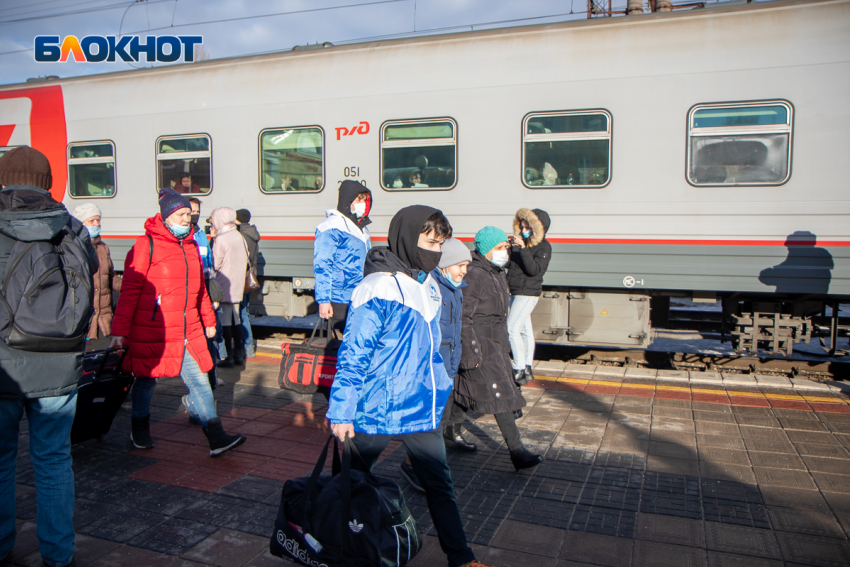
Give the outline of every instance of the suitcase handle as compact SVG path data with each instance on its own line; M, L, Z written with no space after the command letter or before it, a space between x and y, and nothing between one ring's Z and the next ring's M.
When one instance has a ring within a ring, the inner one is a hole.
M332 332L335 339L341 337L337 337L337 331L332 324L332 319L327 319L319 318L319 319L313 329L311 336L305 343L311 346L316 336L317 329L319 333L318 339L329 339Z
M128 349L125 345L120 347L110 347L105 350L104 353L103 359L98 370L94 374L92 379L97 380L104 369L109 358L110 354L116 351L121 351L121 355L118 362L117 367L119 370L122 367L124 359L126 356Z

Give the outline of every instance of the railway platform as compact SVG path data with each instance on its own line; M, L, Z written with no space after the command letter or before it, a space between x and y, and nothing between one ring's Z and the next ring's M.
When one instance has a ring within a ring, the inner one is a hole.
M545 453L546 461L532 470L515 473L492 416L473 416L466 437L479 445L477 453L447 450L466 532L479 558L487 565L520 567L641 566L835 566L850 565L850 401L839 383L771 383L768 377L740 383L717 377L627 368L585 367L538 362L538 380L523 389L528 404L519 423L524 441L533 450ZM161 380L152 402L154 449L133 451L128 439L129 407L122 409L106 439L75 445L77 565L196 567L200 565L260 567L289 564L266 553L283 481L307 473L328 435L323 398L297 395L276 388L279 357L261 352L242 370L224 370L216 399L227 430L247 434L247 443L217 459L210 459L200 427L190 425L179 400L186 390L178 380ZM34 475L23 438L18 467L18 541L7 564L41 565L35 534ZM398 471L405 451L396 441L387 448L374 472L398 481L427 541L412 566L445 566L423 497L408 486Z

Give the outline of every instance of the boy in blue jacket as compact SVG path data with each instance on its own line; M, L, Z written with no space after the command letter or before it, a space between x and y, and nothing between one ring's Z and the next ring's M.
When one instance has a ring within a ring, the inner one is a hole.
M364 185L352 180L345 180L340 184L337 208L326 211L326 218L316 229L315 236L313 267L315 282L315 299L319 306L319 316L324 319L331 319L341 331L345 325L349 301L353 291L363 278L364 261L371 244L367 226L371 221L368 216L372 203L372 194Z
M441 342L440 315L442 300L437 284L431 274L441 259L440 246L451 234L451 227L442 212L430 207L417 205L403 209L396 214L389 227L388 247L370 250L365 263L365 277L351 296L350 308L327 414L333 432L341 441L350 436L364 461L351 463L356 469L370 470L393 436L404 443L414 471L424 489L441 548L448 558L450 567L480 567L467 543L454 492L439 424L452 387L439 352Z
M440 316L441 341L439 350L448 376L454 380L458 372L461 355L461 339L463 304L463 289L466 285L463 281L471 256L469 249L458 239L450 238L443 243L441 250L441 258L437 268L431 272L431 276L437 282L442 301ZM468 451L475 451L478 447L473 443L469 443L462 437L460 424L456 425L447 424L447 418L455 404L450 396L444 409L442 421L443 436L446 440L454 442L456 447ZM422 488L408 458L400 467L402 474L412 487L421 492Z

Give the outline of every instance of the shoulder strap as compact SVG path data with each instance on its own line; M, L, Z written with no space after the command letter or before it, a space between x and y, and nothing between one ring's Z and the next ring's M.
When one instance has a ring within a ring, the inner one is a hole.
M148 268L149 270L152 263L152 260L154 248L154 243L151 235L146 233L146 235L149 241L149 264Z

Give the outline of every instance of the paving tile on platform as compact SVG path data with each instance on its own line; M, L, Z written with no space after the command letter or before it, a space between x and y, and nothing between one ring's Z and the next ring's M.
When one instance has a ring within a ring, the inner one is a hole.
M812 535L845 539L844 531L835 519L832 513L819 512L815 510L780 508L767 508L773 528L778 531L801 533Z
M220 529L184 553L183 557L205 564L221 567L241 567L245 562L245 558L255 556L269 545L268 540L257 536L227 529Z
M695 459L679 459L666 457L648 456L646 463L646 470L661 473L667 473L676 475L691 476L699 476L699 461Z
M592 533L569 531L564 544L561 549L560 558L574 561L609 567L618 567L630 565L631 561L634 542L632 539L622 538Z
M804 471L764 467L754 467L755 476L759 484L778 486L789 488L806 489L816 489L817 487L809 474Z
M681 546L655 542L639 540L635 542L633 567L701 567L705 565L705 551L698 548Z
M509 520L505 520L491 541L489 546L529 554L540 555L553 558L558 556L565 534L565 530Z
M673 419L693 421L693 413L691 409L684 407L677 407L666 405L660 405L657 400L653 405L652 413L653 417L658 416ZM667 401L676 401L674 400L664 400Z
M689 459L693 459L697 457L696 448L688 445L684 445L676 443L671 443L651 441L649 445L649 455L666 458Z
M753 466L802 470L806 470L806 467L801 458L795 454L785 453L780 453L753 451L749 451L748 456Z
M705 547L704 530L701 520L653 514L639 513L636 534L637 539L695 547Z
M705 447L712 447L741 450L745 450L745 446L742 438L738 436L724 435L701 434L697 434L697 441L700 448Z
M748 484L756 484L756 478L751 467L746 465L738 465L718 462L700 461L700 475L705 478L726 480Z
M730 449L732 448L706 446L700 445L698 449L698 457L700 461L711 463L736 464L739 465L750 465L746 450Z
M733 414L716 411L710 411L702 409L694 409L694 417L695 421L705 421L719 423L723 423L736 424L737 422Z
M783 559L774 534L770 530L710 522L705 522L707 548L711 550L776 559Z
M137 567L141 566L150 567L165 567L170 565L174 561L174 557L167 555L136 547L123 545L102 556L89 565L92 567Z
M796 509L815 510L823 512L829 512L830 508L818 490L804 490L764 485L759 487L764 504L770 507L783 507L791 509Z
M850 564L850 544L843 540L803 534L789 533L783 533L779 540L783 555L786 560L807 565L829 567L841 567Z
M217 493L256 502L260 502L272 495L280 492L281 486L278 482L262 478L246 476L238 479L228 484L219 490Z
M846 474L850 473L850 460L846 459L818 457L810 456L803 456L803 460L810 471L817 472L821 472L842 474Z
M824 457L836 459L846 459L850 458L847 449L841 446L809 443L796 443L795 446L797 450L800 454L805 456Z
M830 506L836 513L843 514L850 514L850 493L846 492L837 492L823 491L821 494Z
M850 475L837 474L817 472L813 472L812 476L820 489L823 491L827 492L850 493Z
M719 435L733 437L740 437L742 434L737 424L731 423L724 423L704 421L694 421L695 429L697 434L702 434Z
M708 567L782 567L782 562L770 559L712 551L708 551Z
M659 369L657 372L657 378L665 380L683 380L687 381L690 377L688 371L669 370L665 369Z
M513 567L555 567L557 563L556 559L526 552L519 552L506 549L502 549L490 547L484 556L478 558L486 565L503 565L507 564Z
M780 428L780 423L774 416L765 416L741 414L736 414L736 420L740 425L744 425L761 427ZM759 410L764 408L755 408Z

